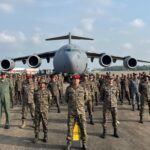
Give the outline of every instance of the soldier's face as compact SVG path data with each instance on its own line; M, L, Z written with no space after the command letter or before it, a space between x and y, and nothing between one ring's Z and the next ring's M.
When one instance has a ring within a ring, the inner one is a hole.
M78 86L80 82L80 79L73 79L72 82L73 85Z
M46 84L45 83L41 83L40 85L40 89L45 89L46 88Z

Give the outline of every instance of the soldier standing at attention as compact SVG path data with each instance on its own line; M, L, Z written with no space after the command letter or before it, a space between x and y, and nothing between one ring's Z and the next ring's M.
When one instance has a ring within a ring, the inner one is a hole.
M85 89L87 90L88 94L89 95L85 98L87 98L86 101L87 109L89 116L91 126L92 125L94 125L93 118L93 114L92 109L93 105L92 98L92 88L91 90L92 86L91 84L93 84L89 81L88 74L84 73L83 75L83 79L81 83L81 86Z
M26 80L23 82L22 91L23 98L22 101L22 123L21 128L24 128L26 126L26 122L25 122L27 117L28 109L29 107L30 111L31 117L33 121L33 125L34 124L34 120L35 106L34 100L33 96L35 87L34 88L34 83L32 79L32 76L28 75Z
M145 102L147 101L149 109L149 115L150 113L150 82L148 78L148 76L144 75L143 78L144 79L140 82L139 87L139 91L141 95L140 96L141 103L140 112L140 121L138 122L143 123L143 118L144 110Z
M118 88L114 85L113 78L111 76L107 76L106 80L106 84L101 88L101 99L103 103L103 133L102 138L105 138L106 134L107 125L106 125L109 113L110 111L112 115L112 124L114 128L114 137L119 137L117 131L117 99L119 95L119 93Z
M60 109L59 96L59 89L58 84L56 79L56 75L54 74L52 74L51 77L51 81L48 85L48 88L52 94L53 101L56 103L58 111L56 112L60 113L61 112Z
M42 120L42 122L44 135L43 142L47 142L48 140L48 114L49 104L52 98L52 96L50 92L50 91L47 90L46 85L46 81L44 79L41 79L40 83L39 81L39 88L38 90L34 92L35 108L35 138L33 142L36 143L38 142L40 129L40 124Z
M6 75L3 71L1 74L0 85L0 124L1 126L2 112L3 107L4 109L4 110L6 118L5 129L9 129L10 127L10 111L9 113L10 109L10 98L12 94L12 86L9 80L7 78L6 80Z
M71 150L72 142L73 131L73 127L76 121L78 121L77 122L79 126L81 135L82 143L82 148L83 150L87 150L87 140L86 123L85 106L85 102L87 94L87 93L81 85L80 87L80 76L78 75L74 75L71 77L72 81L71 85L67 87L65 95L65 99L68 105L68 119L67 124L68 128L67 141L67 150Z

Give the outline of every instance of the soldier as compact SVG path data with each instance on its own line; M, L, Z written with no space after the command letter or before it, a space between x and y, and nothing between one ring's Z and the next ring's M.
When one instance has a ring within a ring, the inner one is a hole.
M139 79L137 78L137 74L134 73L133 75L133 79L130 80L129 88L131 92L132 97L131 101L132 99L132 109L134 112L135 106L135 104L137 104L137 108L139 111L140 104L139 89Z
M46 82L43 78L39 83L39 88L38 90L34 92L35 108L35 138L33 142L36 143L38 142L40 129L40 124L42 120L42 122L44 135L43 142L47 142L48 140L48 114L49 104L52 98L52 96L49 90L47 90L46 86Z
M6 73L2 72L1 74L0 85L0 124L1 126L2 112L3 107L4 109L4 110L6 118L5 129L9 129L10 127L10 111L9 113L10 107L10 98L12 94L12 86L9 80L7 79L6 78Z
M112 116L112 124L114 128L114 137L119 137L117 131L117 98L119 93L118 88L114 85L113 78L111 76L107 76L106 80L106 84L101 88L101 99L103 102L103 131L102 138L105 138L106 134L107 125L106 125L108 117L109 112L111 112Z
M58 112L58 113L62 112L60 110L59 95L59 88L56 80L56 76L57 75L53 74L51 76L51 81L48 85L48 88L52 94L53 99L57 106Z
M86 123L85 106L85 102L87 94L87 93L81 85L80 87L80 76L78 75L73 75L71 79L72 79L72 83L67 87L65 95L65 99L68 105L68 119L67 124L68 128L67 143L67 150L70 150L72 145L72 135L73 127L75 123L76 120L79 126L81 135L82 143L83 144L82 147L83 150L87 150L87 136L86 127Z
M147 101L149 109L149 115L150 113L150 82L148 78L148 76L144 75L143 77L143 81L142 79L139 85L139 91L141 95L140 96L141 103L140 114L140 121L138 122L143 123L143 118L144 110L145 102Z
M26 125L26 120L28 111L28 107L30 109L31 119L32 117L33 123L34 125L34 119L35 107L33 95L34 93L34 84L32 78L32 76L28 75L27 78L23 83L22 92L23 97L22 101L23 99L22 104L22 123L21 128L24 128Z
M23 82L20 74L18 74L17 79L15 85L15 93L16 97L15 95L16 99L16 105L19 104L23 103L22 102L22 92L21 94L22 88L22 82Z
M90 124L94 125L93 118L93 114L92 109L93 105L92 98L92 85L90 84L93 84L89 81L88 74L84 73L83 76L83 81L81 82L81 86L88 91L88 95L86 101L87 109L89 114Z

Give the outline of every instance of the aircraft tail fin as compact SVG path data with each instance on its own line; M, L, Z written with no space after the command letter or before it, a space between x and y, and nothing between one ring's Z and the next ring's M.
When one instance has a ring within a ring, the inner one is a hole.
M86 37L77 36L71 35L71 33L68 34L68 35L56 37L46 39L46 41L53 40L60 40L69 39L69 45L71 41L71 39L82 40L94 40L94 39Z

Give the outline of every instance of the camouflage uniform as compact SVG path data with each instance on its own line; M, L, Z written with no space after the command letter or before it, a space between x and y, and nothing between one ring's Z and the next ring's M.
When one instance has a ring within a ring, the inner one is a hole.
M9 113L10 107L10 98L12 94L12 85L8 79L0 79L0 123L1 125L2 112L2 108L4 108L4 110L6 118L5 128L7 129L10 128L10 124L9 126L10 120L10 111Z
M70 86L67 87L65 95L65 99L68 104L68 119L67 123L68 127L68 134L67 139L70 143L72 140L72 135L73 127L76 120L78 124L80 129L81 137L83 143L85 144L87 141L86 123L85 107L85 101L87 94L87 92L82 88L84 87L80 86L76 89L73 88L71 84Z
M63 103L63 77L59 75L58 82L59 91L59 95L60 99L59 97L61 103Z
M22 104L22 128L25 127L25 121L27 117L28 109L29 107L30 111L31 117L33 121L34 124L34 119L35 107L33 95L34 93L34 84L32 80L33 79L27 79L29 80L26 80L23 82L22 91L23 98L22 101L23 99Z
M105 136L107 125L106 125L109 113L110 111L112 115L112 124L114 128L114 136L116 135L117 131L117 98L119 93L118 88L114 85L105 84L101 89L101 94L100 92L101 98L101 99L103 102L103 132L104 138Z
M18 75L18 77L15 84L15 95L16 101L16 105L19 104L23 103L22 102L22 95L21 90L22 92L22 86L23 82L20 75L19 77Z
M53 82L55 81L51 81L48 85L48 88L52 94L53 101L56 103L58 111L59 114L60 112L60 108L59 97L59 93L57 81Z
M140 98L141 102L140 115L140 123L143 123L143 118L144 110L145 102L147 101L149 108L149 114L150 112L150 81L141 81L139 85L139 91L141 95Z
M38 90L34 92L35 108L35 138L37 141L39 137L40 127L40 122L42 121L44 135L44 139L42 140L47 140L48 126L48 114L49 104L52 98L52 96L50 92L51 91L49 91L46 89L42 90L38 89Z
M90 124L94 124L93 119L93 114L92 109L93 105L92 96L92 88L91 81L83 81L82 83L81 81L81 86L86 90L88 91L88 96L86 97L86 101L87 109L89 114Z

